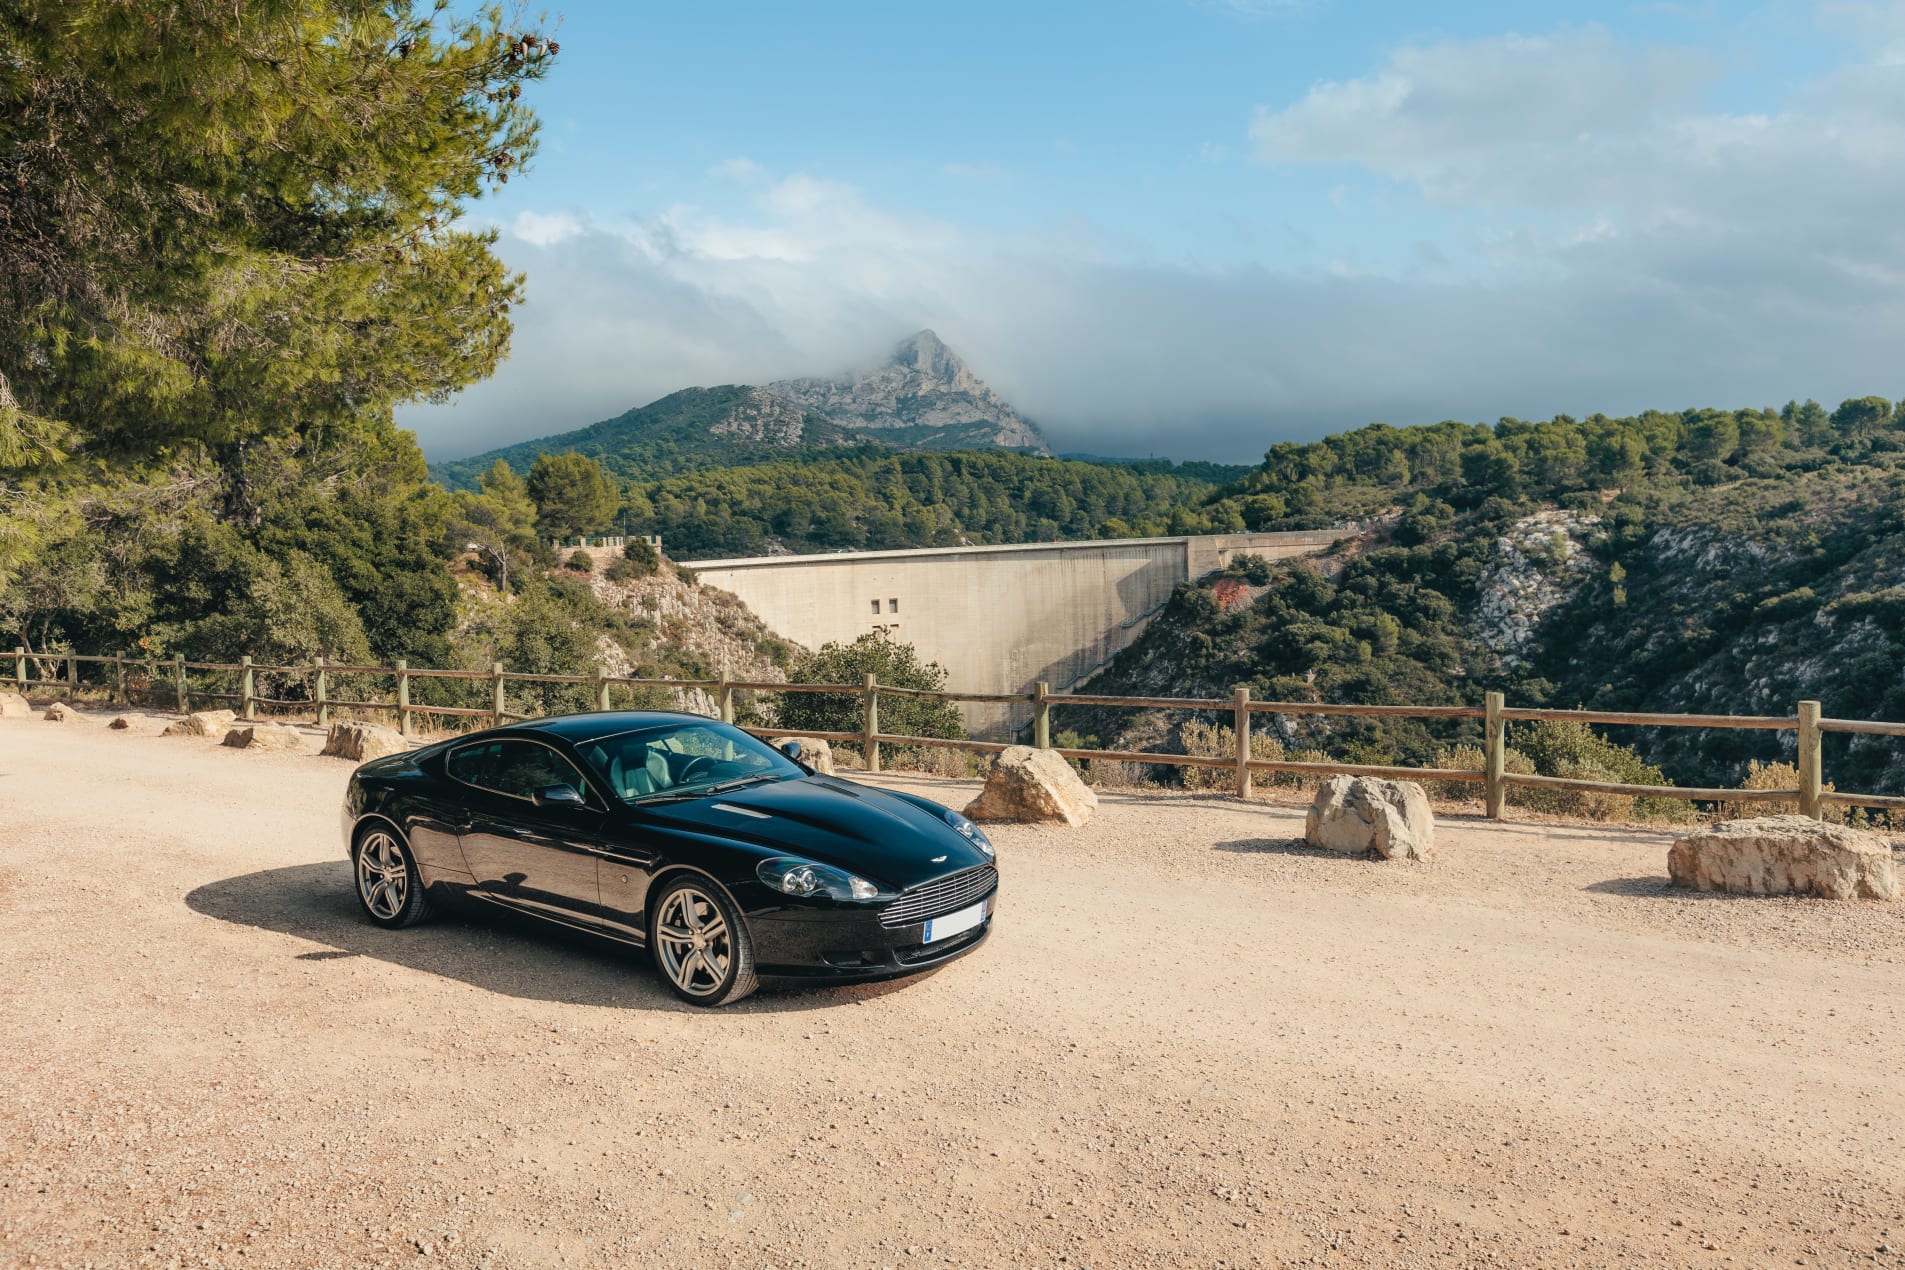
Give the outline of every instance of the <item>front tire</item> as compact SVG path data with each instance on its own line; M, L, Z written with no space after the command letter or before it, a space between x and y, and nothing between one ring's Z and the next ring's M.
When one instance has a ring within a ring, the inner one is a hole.
M367 916L373 923L388 929L398 929L418 923L429 914L429 901L412 857L398 833L386 826L373 825L360 832L353 858L353 871L357 894Z
M678 998L703 1008L724 1005L745 998L758 987L750 937L744 920L724 888L700 877L680 877L666 884L655 902L649 905L648 943L656 968Z

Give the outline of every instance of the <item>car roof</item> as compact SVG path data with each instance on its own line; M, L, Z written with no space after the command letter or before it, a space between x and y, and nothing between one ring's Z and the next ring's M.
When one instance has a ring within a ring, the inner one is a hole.
M553 735L577 746L634 731L673 724L719 722L706 716L685 712L659 711L606 711L544 717L523 721L503 730Z

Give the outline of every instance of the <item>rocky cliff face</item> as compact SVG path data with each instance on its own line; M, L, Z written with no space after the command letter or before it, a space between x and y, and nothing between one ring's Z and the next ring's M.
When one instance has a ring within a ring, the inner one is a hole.
M899 433L890 439L915 448L940 449L996 446L1050 453L1040 432L970 370L933 332L927 329L902 342L884 364L868 372L838 377L783 380L766 386L767 391L847 427L882 433Z
M729 406L725 414L709 427L709 434L774 445L791 447L801 445L806 439L808 413L787 399L762 388L750 387Z

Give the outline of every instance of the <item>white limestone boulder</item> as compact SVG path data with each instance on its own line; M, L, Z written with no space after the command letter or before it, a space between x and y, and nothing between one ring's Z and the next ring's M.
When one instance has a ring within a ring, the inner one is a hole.
M980 795L966 807L963 814L976 821L1052 822L1077 827L1088 822L1098 806L1096 795L1057 752L1013 745L995 756Z
M166 727L162 736L187 736L216 737L225 735L235 722L236 716L233 711L223 709L191 713Z
M799 760L818 773L830 775L836 773L830 743L824 740L801 736L775 737L771 743L777 747L784 747L790 742L798 743L800 749Z
M298 751L304 748L302 732L288 726L264 723L236 725L225 734L222 744L227 747L271 751Z
M0 692L0 718L32 718L36 713L30 702L18 692Z
M1382 859L1430 860L1434 851L1434 820L1425 791L1416 783L1339 774L1322 784L1306 816L1305 838L1308 845L1348 854L1373 854Z
M362 762L409 750L409 743L399 731L383 725L359 722L342 722L331 725L320 755Z
M53 703L42 716L45 721L68 723L83 723L88 721L86 716L68 703L62 701Z
M1895 901L1900 893L1892 845L1875 835L1794 814L1721 822L1681 837L1669 851L1668 868L1672 884L1696 890L1759 895L1807 895L1830 899L1864 898Z

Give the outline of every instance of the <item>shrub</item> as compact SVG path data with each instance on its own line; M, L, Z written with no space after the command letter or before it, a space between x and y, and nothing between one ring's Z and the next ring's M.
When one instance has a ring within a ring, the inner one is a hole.
M1237 735L1232 727L1209 721L1191 719L1180 727L1180 739L1185 755L1234 759ZM1179 769L1184 788L1195 790L1236 790L1235 768L1213 768L1186 766ZM1254 728L1249 739L1252 760L1278 761L1284 758L1284 748L1279 738ZM1277 774L1279 783L1286 774Z
M1637 785L1670 786L1660 768L1645 763L1631 747L1618 745L1597 734L1585 723L1549 720L1511 731L1512 748L1523 750L1539 775ZM1643 819L1682 823L1695 818L1691 805L1676 799L1655 799L1582 791L1510 786L1508 801L1540 812L1591 819Z
M660 557L653 545L644 538L637 537L628 541L623 549L621 559L618 563L626 563L631 571L630 577L650 576L659 571Z
M605 571L605 576L611 581L619 583L631 582L642 575L633 563L625 558L614 558Z
M943 691L948 673L936 663L921 661L912 645L869 632L849 644L828 642L815 651L796 654L789 667L789 682L860 685L870 671L882 686L926 691ZM858 693L786 693L777 708L781 726L790 733L821 732L859 732L863 726L863 700ZM882 695L879 703L881 732L962 740L966 735L958 707L950 702ZM895 762L907 760L896 753Z
M1485 770L1485 752L1482 747L1470 743L1437 748L1433 765L1439 768L1480 772ZM1432 796L1451 801L1481 801L1484 797L1484 786L1479 782L1440 781L1429 783L1428 791ZM1535 765L1526 755L1515 749L1509 748L1504 751L1504 771L1509 774L1534 774Z
M567 558L567 567L573 570L592 573L594 568L594 559L588 551L578 548Z

